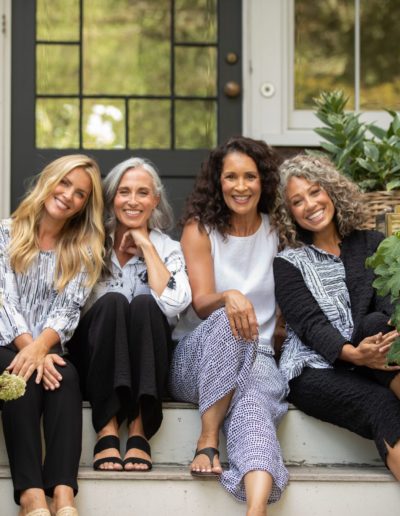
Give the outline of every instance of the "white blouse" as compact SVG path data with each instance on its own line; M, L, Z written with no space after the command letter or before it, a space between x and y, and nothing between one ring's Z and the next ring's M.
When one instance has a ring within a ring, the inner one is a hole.
M4 346L13 342L15 338L24 333L30 334L35 338L41 334L44 329L48 328L52 329L58 333L62 349L64 349L64 343L70 339L79 321L80 311L91 291L84 285L88 274L82 272L74 277L60 293L54 288L54 277L56 261L55 251L40 251L34 261L25 273L15 273L10 266L8 251L11 235L11 218L0 221L0 346Z
M99 281L95 286L84 308L84 313L102 296L110 292L120 292L130 301L135 297L141 294L151 294L162 311L169 320L171 325L175 324L176 318L191 302L191 291L186 271L184 259L179 242L173 240L168 236L157 229L152 229L149 236L161 259L171 274L169 282L160 296L150 288L148 283L147 268L144 258L133 256L122 268L114 251L112 255L112 277Z
M268 353L273 353L273 336L275 325L275 314L276 308L274 290L274 281L272 264L277 251L278 238L276 232L272 229L267 214L262 214L262 221L257 231L252 235L245 237L240 237L229 235L222 237L219 231L207 229L211 244L216 292L221 292L231 289L237 289L251 301L254 307L259 327L259 333L258 346ZM183 314L173 334L173 340L180 340L191 332L202 322L191 305L188 310Z

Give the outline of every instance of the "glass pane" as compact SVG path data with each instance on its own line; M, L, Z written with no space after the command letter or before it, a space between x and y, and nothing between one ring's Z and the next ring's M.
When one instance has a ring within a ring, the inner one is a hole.
M216 95L217 71L217 55L216 48L212 47L179 47L175 49L175 92L177 95L210 96Z
M79 148L79 101L76 99L43 99L41 98L36 100L36 148L56 148L60 149L67 148Z
M85 94L122 94L161 95L170 93L170 0L149 0L141 2L133 2L129 0L86 0L84 12L84 43L83 88Z
M217 0L175 0L175 38L177 42L217 42Z
M354 101L354 2L347 0L337 0L328 2L324 0L295 0L295 50L294 61L295 71L295 88L294 93L295 109L314 109L313 98L318 96L322 90L342 89L350 98L347 108L353 108Z
M360 33L361 41L361 76L360 107L365 110L380 110L384 108L400 110L400 62L398 46L398 33L400 25L400 6L398 0L361 0L361 29Z
M79 41L79 21L80 15L79 0L37 0L36 5L36 24L37 22L36 32L38 40L55 41Z
M83 101L83 148L102 149L125 148L125 104L123 100L100 99L88 99Z
M169 100L131 100L129 103L129 148L156 148L165 149L170 148L170 132L171 104Z
M79 93L79 47L75 45L38 44L36 50L36 74L37 94L65 94L70 95Z
M177 100L175 104L176 148L184 148L188 149L201 148L211 148L215 146L217 142L217 130L216 126L217 108L217 103L214 101L191 101Z

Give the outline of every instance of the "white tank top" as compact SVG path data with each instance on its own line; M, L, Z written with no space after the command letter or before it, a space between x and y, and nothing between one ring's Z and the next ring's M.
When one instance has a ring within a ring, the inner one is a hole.
M272 338L275 326L275 306L274 283L272 263L277 251L278 240L276 232L271 229L267 214L262 214L262 222L257 231L252 236L240 237L229 235L224 239L218 231L214 230L209 231L214 268L216 291L220 292L231 289L239 290L251 301L254 306L259 326L259 342L262 347L273 350ZM179 340L195 329L201 320L190 306L182 315L173 333L174 340Z

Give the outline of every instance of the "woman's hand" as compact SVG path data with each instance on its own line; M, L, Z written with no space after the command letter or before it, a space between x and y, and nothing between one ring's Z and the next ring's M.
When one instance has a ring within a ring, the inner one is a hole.
M54 390L60 387L60 381L62 380L62 376L58 370L56 369L54 364L61 366L65 366L66 364L65 360L57 354L47 354L44 360L43 369L43 375L42 379L43 385L45 390Z
M35 381L38 385L41 382L43 374L43 363L49 348L43 343L34 341L27 345L20 350L6 369L11 373L22 376L27 382L36 369L37 373Z
M125 232L122 238L119 249L121 251L129 254L138 256L143 257L143 247L150 244L151 246L151 242L149 238L148 232L146 228L141 228L137 229L130 229Z
M228 290L223 293L225 308L230 324L232 332L235 337L240 337L246 340L251 341L258 339L258 324L253 305L239 290Z
M400 366L387 366L387 354L391 346L399 334L396 330L394 330L385 334L380 333L363 339L356 348L350 345L345 345L343 351L343 359L351 362L356 365L368 367L372 369L376 369L388 371L396 371L400 370Z

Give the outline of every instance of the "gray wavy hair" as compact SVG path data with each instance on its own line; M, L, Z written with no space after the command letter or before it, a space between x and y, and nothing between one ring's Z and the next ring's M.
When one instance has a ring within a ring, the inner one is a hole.
M167 199L166 193L158 172L154 164L150 161L146 159L138 157L132 157L118 164L112 168L103 181L103 189L105 206L104 213L104 222L106 237L106 251L105 255L106 269L106 273L110 272L111 257L113 242L112 236L116 230L117 222L113 205L117 190L123 175L130 169L140 169L144 170L151 176L155 195L159 196L159 201L158 205L153 211L148 223L150 229L158 229L162 231L166 231L172 228L174 221L172 209Z
M305 244L302 240L309 232L299 227L294 220L287 204L286 193L287 184L292 177L299 177L318 184L326 191L333 203L335 210L335 223L340 236L344 237L356 229L361 229L366 220L366 211L362 203L362 195L357 185L351 181L336 169L333 163L327 158L315 155L308 155L300 154L283 162L280 168L280 184L272 218L273 222L279 233L280 249L287 247L299 247Z

